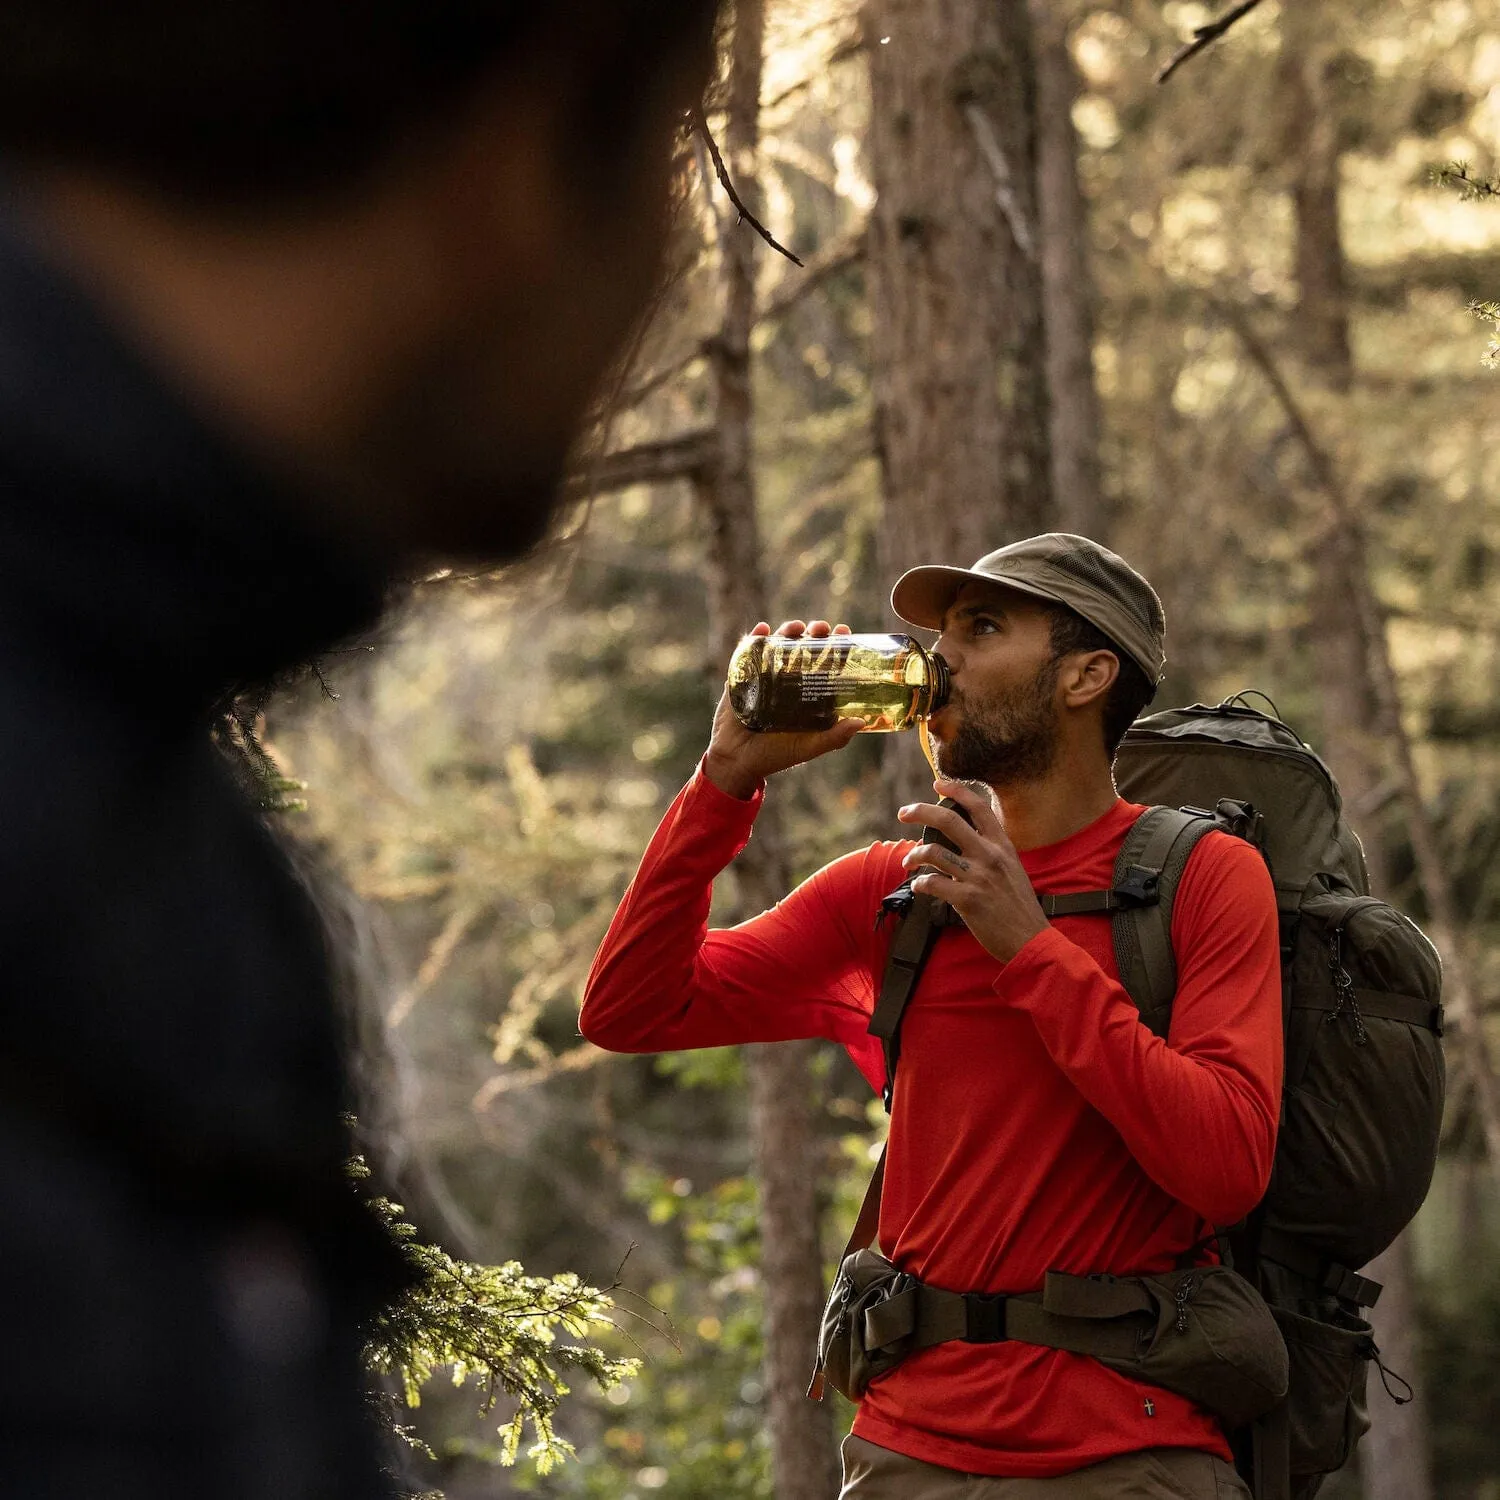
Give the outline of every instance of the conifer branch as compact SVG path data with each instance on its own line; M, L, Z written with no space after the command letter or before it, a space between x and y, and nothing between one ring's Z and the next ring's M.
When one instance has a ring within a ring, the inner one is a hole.
M456 1260L437 1246L422 1244L400 1205L379 1196L368 1200L414 1274L414 1284L378 1315L366 1332L365 1363L375 1373L395 1377L407 1406L419 1407L422 1391L439 1371L449 1372L455 1384L475 1383L480 1393L480 1411L489 1412L505 1397L514 1411L498 1429L500 1464L515 1464L528 1427L535 1438L526 1453L542 1475L575 1453L571 1445L554 1430L554 1417L575 1372L583 1374L607 1391L636 1372L639 1361L612 1357L585 1341L599 1329L614 1327L612 1293L620 1284L595 1289L570 1272L549 1278L528 1276L515 1261L490 1267ZM358 1184L371 1175L362 1157L349 1162L349 1176ZM397 1434L421 1452L421 1441L395 1423Z
M1488 347L1482 358L1482 363L1489 368L1500 368L1500 303L1492 300L1477 300L1469 303L1468 310L1475 318L1490 324L1492 333Z
M1500 179L1473 174L1467 162L1456 160L1441 166L1432 168L1430 174L1432 181L1441 186L1456 189L1463 202L1500 197Z

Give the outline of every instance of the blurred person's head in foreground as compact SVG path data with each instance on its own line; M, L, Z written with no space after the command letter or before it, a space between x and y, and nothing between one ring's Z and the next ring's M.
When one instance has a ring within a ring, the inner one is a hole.
M709 76L714 0L211 0L0 0L0 153L31 234L198 405L317 502L338 532L385 555L427 553L500 559L520 553L546 529L569 443L591 395L649 296L666 235L673 136Z

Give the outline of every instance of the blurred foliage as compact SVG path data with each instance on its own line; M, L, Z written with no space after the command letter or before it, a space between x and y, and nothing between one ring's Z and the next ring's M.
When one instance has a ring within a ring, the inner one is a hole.
M325 661L329 690L304 682L268 707L268 747L307 791L306 835L358 897L364 1004L383 1032L392 1120L383 1149L424 1232L490 1260L563 1268L603 1285L634 1243L618 1304L645 1317L602 1334L610 1354L642 1360L611 1393L579 1391L558 1426L586 1460L539 1478L450 1460L440 1477L451 1500L517 1489L608 1500L768 1494L759 1351L755 1224L741 1070L733 1052L656 1060L603 1057L577 1037L575 1011L591 957L658 818L701 754L723 665L707 659L702 523L684 486L668 484L581 499L548 552L504 577L437 575L414 588L374 649ZM1500 406L1469 305L1500 296L1500 212L1433 179L1433 163L1462 163L1470 187L1491 181L1500 152L1500 0L1327 0L1317 11L1338 118L1355 381L1344 395L1324 391L1301 365L1288 149L1302 123L1282 108L1281 7L1268 2L1160 89L1153 72L1210 10L1203 4L1063 0L1084 85L1076 107L1098 295L1096 366L1105 409L1109 540L1157 582L1171 622L1165 704L1261 687L1315 744L1319 730L1311 599L1325 503L1281 411L1220 310L1230 304L1255 323L1339 465L1364 522L1421 768L1487 994L1500 987ZM767 566L777 610L881 628L887 619L875 545L880 513L862 272L854 260L756 328L757 459ZM772 0L763 148L768 223L808 259L849 240L872 201L863 143L868 100L853 5L842 0ZM1449 1203L1473 1130L1459 1108L1439 1189L1419 1222L1441 1494L1462 1500L1500 1493L1500 1424L1493 1419L1500 1299L1490 1277L1500 1225ZM693 430L709 410L702 341L718 323L708 196L689 182L673 232L672 276L620 389L643 394L600 414L613 448ZM892 828L874 736L777 783L799 874ZM829 1254L852 1218L879 1128L853 1066L831 1050L818 1085ZM484 1441L471 1408L429 1391L415 1425L435 1451ZM1410 870L1398 807L1358 810ZM764 255L762 300L789 299L801 272ZM1410 877L1392 894L1421 917Z
M407 1407L420 1407L423 1391L441 1370L457 1388L472 1382L479 1388L481 1413L490 1413L502 1400L510 1407L491 1460L505 1467L515 1463L528 1426L535 1439L525 1452L538 1475L548 1474L575 1450L554 1431L553 1417L562 1398L570 1393L564 1377L579 1372L608 1394L637 1371L636 1361L609 1356L590 1344L557 1342L559 1331L576 1341L613 1327L611 1298L569 1272L550 1278L527 1276L517 1262L489 1266L459 1262L437 1246L422 1243L401 1206L377 1195L368 1204L398 1244L414 1276L413 1284L369 1329L364 1354L371 1371L396 1378ZM439 1456L407 1427L396 1425L396 1434L430 1459ZM356 1183L369 1180L369 1169L363 1158L354 1158L348 1170Z

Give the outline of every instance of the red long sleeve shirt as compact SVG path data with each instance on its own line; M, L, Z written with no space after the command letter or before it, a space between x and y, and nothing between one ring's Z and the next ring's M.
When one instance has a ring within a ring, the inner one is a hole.
M1198 844L1180 881L1171 924L1179 978L1168 1041L1150 1034L1118 980L1109 918L1063 916L1002 965L962 927L943 932L906 1011L880 1221L880 1244L899 1267L938 1287L998 1294L1039 1289L1046 1272L1138 1274L1169 1269L1214 1226L1236 1222L1263 1196L1273 1159L1282 1063L1277 917L1272 885L1258 853L1238 840L1212 833ZM866 1030L896 923L875 923L881 899L905 878L900 862L911 843L879 843L828 864L769 911L729 930L707 930L712 881L748 841L760 798L741 802L722 793L699 772L666 813L596 958L579 1023L587 1038L612 1051L644 1052L819 1036L843 1044L874 1089L884 1085L881 1046ZM982 1345L952 1342L916 1353L870 1387L854 1424L858 1436L921 1460L974 1474L1051 1477L1145 1446L1183 1446L1230 1456L1216 1419L1183 1397L1129 1380L1090 1358L1017 1342ZM1063 842L1020 855L1039 893L1106 888L1122 838L1142 809L1121 800L1098 821Z

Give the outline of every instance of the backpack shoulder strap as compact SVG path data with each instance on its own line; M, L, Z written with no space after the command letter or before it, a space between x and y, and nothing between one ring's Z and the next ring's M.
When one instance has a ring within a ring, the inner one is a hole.
M894 935L880 989L868 1027L868 1033L881 1038L885 1059L886 1078L883 1093L883 1102L889 1114L900 1047L900 1027L904 1012L938 936L946 922L947 906L930 895L913 893Z
M1188 859L1202 837L1220 826L1215 815L1201 810L1154 807L1143 813L1128 833L1118 854L1114 874L1115 888L1135 887L1151 891L1154 900L1117 907L1113 917L1114 950L1121 981L1140 1011L1143 1023L1164 1038L1169 1027L1177 975L1171 936L1171 924L1175 893Z
M883 1104L889 1114L900 1047L900 1028L903 1015L940 931L957 920L957 914L946 904L929 895L912 892L910 879L882 905L902 912L867 1031L882 1040L886 1070ZM939 830L925 826L918 842L939 844L955 851L958 847ZM943 798L938 805L955 810L969 822L968 815L951 799Z

